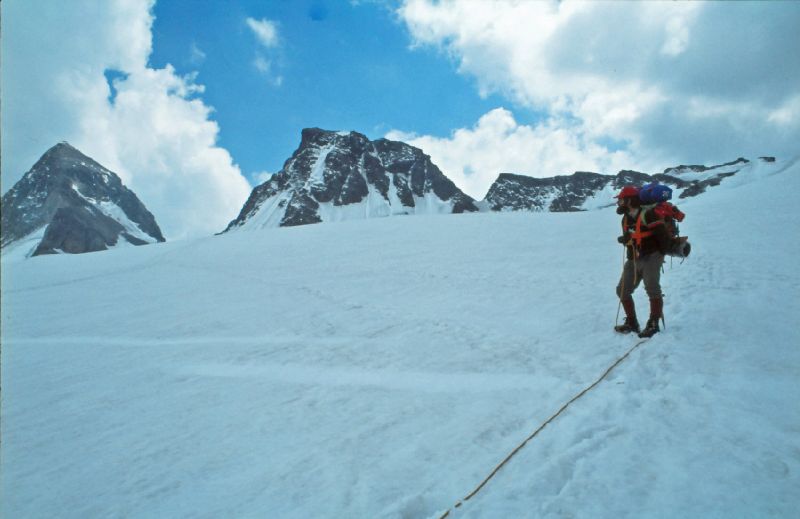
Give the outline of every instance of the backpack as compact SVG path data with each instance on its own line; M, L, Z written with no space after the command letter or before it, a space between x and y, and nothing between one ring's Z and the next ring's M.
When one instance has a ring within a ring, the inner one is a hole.
M686 258L692 250L692 246L689 242L688 236L681 236L678 225L687 216L678 207L667 202L669 198L652 206L653 212L664 224L670 237L670 243L666 253L669 256L674 256L680 258ZM672 197L672 190L668 188L669 190L669 196Z
M691 245L688 241L688 237L684 236L680 236L679 226L678 224L684 220L685 214L674 205L667 200L671 199L672 191L669 187L653 182L642 187L639 197L643 204L651 206L654 213L658 218L664 222L667 232L671 239L666 255L683 258L688 257L691 251Z
M684 220L685 214L674 205L667 201L657 203L653 209L653 211L656 216L664 222L669 235L674 238L679 237L679 228L678 224Z
M672 189L665 185L659 184L657 180L653 182L645 185L639 190L639 198L643 205L656 204L670 200L672 196Z

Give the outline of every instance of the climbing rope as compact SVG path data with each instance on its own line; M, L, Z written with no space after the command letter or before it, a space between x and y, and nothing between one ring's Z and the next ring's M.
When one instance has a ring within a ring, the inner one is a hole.
M539 434L544 428L558 417L562 413L574 402L579 399L594 388L609 375L609 373L628 357L637 348L649 339L642 339L632 346L625 354L620 357L594 382L572 398L565 404L554 414L543 423L521 443L508 454L491 472L479 485L461 500L456 503L453 508L459 508L467 501L477 494L498 472L501 468L531 440ZM452 508L446 511L439 519L444 519L448 517Z
M622 255L622 275L621 275L619 300L617 312L615 320L615 327L618 325L622 299L622 295L624 294L625 282L624 270L626 258L627 246L623 246Z

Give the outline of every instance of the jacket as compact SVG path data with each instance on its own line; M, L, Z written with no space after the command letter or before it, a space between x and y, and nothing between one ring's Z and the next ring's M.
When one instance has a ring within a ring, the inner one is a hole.
M623 238L627 248L627 258L631 259L635 250L638 258L656 252L667 254L671 239L665 225L664 221L655 214L653 207L641 207L634 217L627 213L623 215L622 220Z

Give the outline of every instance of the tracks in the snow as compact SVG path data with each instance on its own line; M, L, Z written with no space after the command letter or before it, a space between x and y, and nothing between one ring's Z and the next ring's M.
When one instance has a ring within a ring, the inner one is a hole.
M467 501L477 494L499 471L512 458L531 440L539 434L546 426L552 422L568 408L571 404L579 399L598 385L621 363L636 349L650 339L641 339L606 369L604 373L596 380L573 397L567 402L555 413L544 422L505 457L489 474L478 486L438 518L443 519L449 516L452 509L461 507Z

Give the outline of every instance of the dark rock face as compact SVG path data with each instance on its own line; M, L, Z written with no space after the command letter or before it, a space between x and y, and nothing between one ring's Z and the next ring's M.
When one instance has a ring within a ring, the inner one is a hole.
M735 175L735 172L729 172L725 173L721 173L711 178L700 181L696 181L689 183L681 193L678 198L682 199L696 196L706 191L707 188L713 186L718 186L724 178L725 178ZM678 187L684 187L683 185Z
M723 179L735 175L742 167L751 161L740 157L734 161L719 165L709 167L696 165L690 166L680 166L666 169L662 175L655 175L654 179L682 190L678 198L683 199L693 197L705 192L707 188L720 185ZM703 174L704 178L694 179L692 173Z
M103 250L109 245L115 245L120 235L124 232L124 228L119 223L107 216L83 207L61 207L56 212L46 230L43 238L35 250L33 255L48 254L54 254L60 251L73 254Z
M134 245L165 241L155 219L133 192L124 186L118 176L66 143L59 143L46 152L40 159L2 199L2 246L5 247L45 227L44 237L34 250L33 255L59 252L79 253L103 250L118 243L120 238Z
M669 175L678 172L689 170L695 172L704 172L710 170L710 169L721 168L729 166L743 165L750 162L746 159L741 157L733 161L719 165L709 167L701 165L683 165L671 168L667 168L664 172L664 174Z
M223 232L246 226L271 227L304 225L324 221L326 215L333 219L344 219L355 216L347 212L360 204L364 206L358 217L374 217L437 211L458 213L478 210L474 200L459 190L431 161L422 151L404 143L382 139L372 141L358 132L336 132L311 128L302 130L300 146L286 162L283 169L266 182L255 188L236 219ZM422 200L429 204L432 197L435 208L420 206Z
M750 162L740 157L735 161L720 165L707 167L698 165L682 166L666 169L663 173L652 175L630 170L622 170L616 175L606 175L588 172L577 172L572 175L546 178L536 178L506 173L501 174L490 188L483 202L485 206L494 211L545 211L558 212L586 210L586 205L589 200L600 195L602 191L609 190L606 206L614 203L610 193L630 184L641 186L646 183L656 181L681 191L677 198L682 199L699 195L709 187L720 185L723 179L736 174L742 166Z
M580 205L588 198L608 184L609 179L602 174L587 172L577 172L570 176L560 176L542 179L510 174L501 174L497 180L490 188L485 199L490 209L494 211L503 211L508 210L547 211L560 212L581 210Z
M309 194L295 192L292 196L286 207L283 219L281 222L281 226L294 226L318 223L322 221L317 212L319 205Z
M586 201L611 185L616 190L627 184L641 184L649 181L651 177L643 173L625 170L614 176L590 172L577 172L569 176L559 176L547 178L535 178L505 173L500 175L490 188L485 199L487 206L494 211L532 211L571 212L584 210L582 207Z

